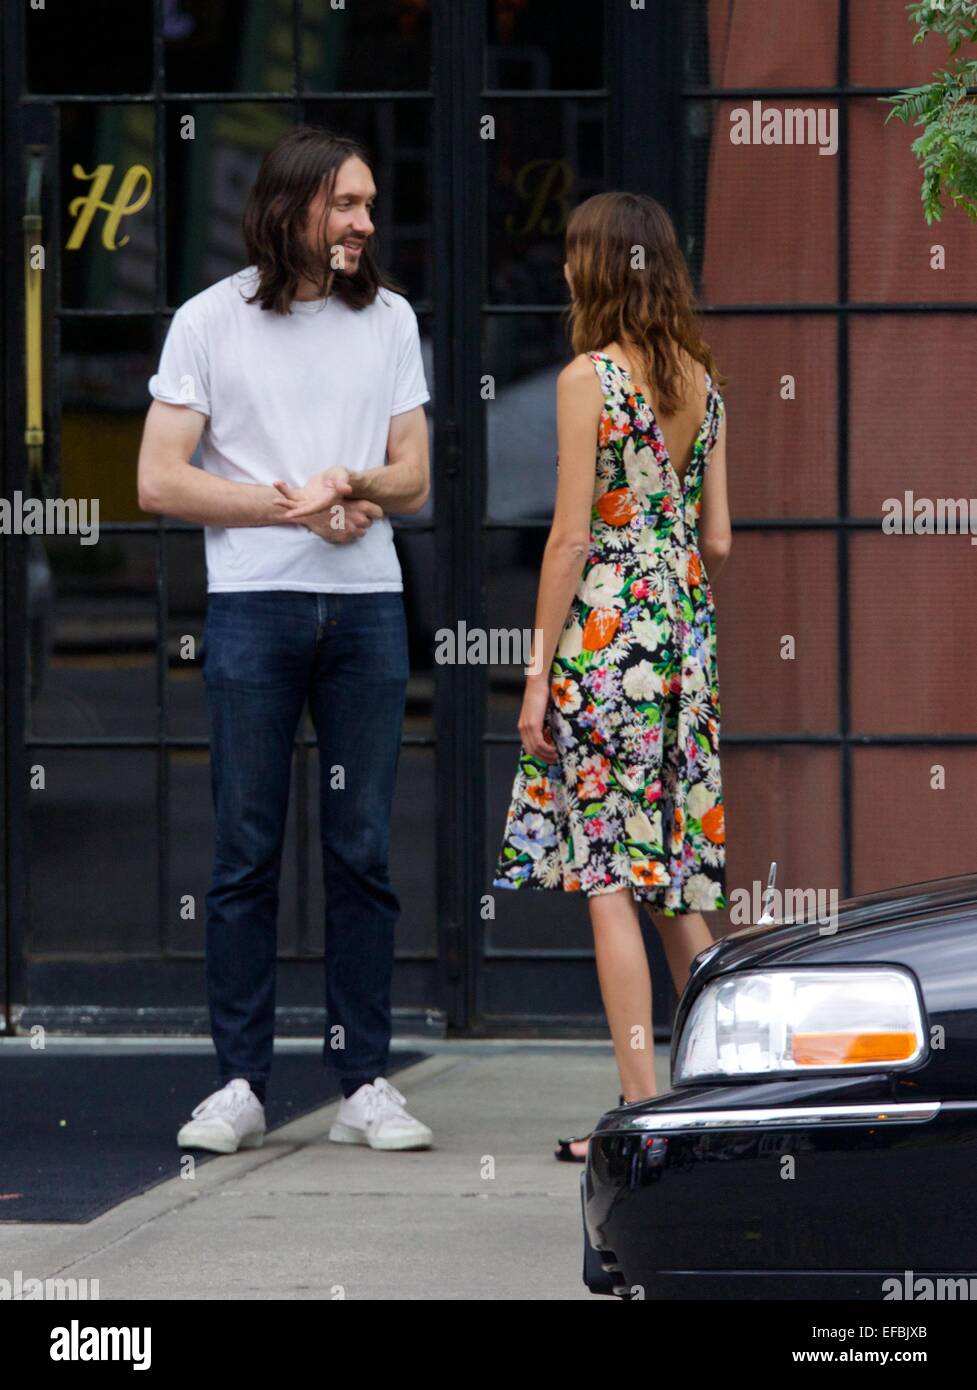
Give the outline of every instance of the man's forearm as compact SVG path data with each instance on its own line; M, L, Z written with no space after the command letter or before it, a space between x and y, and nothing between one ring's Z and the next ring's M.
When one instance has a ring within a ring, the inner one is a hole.
M378 504L385 513L412 512L419 510L428 496L428 486L414 463L407 460L360 472L349 472L353 498L362 498Z
M140 488L139 503L142 510L204 525L228 527L253 527L280 524L296 524L283 521L281 507L274 504L280 494L271 486L236 482L222 478L191 465L167 472L163 480Z

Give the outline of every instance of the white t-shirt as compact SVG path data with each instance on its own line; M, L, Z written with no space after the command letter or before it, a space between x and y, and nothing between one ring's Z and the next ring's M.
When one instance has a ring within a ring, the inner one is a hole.
M209 417L199 444L203 468L229 480L270 485L278 479L299 487L314 474L336 464L360 472L385 465L390 418L429 401L416 316L405 297L382 288L371 306L354 311L336 297L295 303L286 317L245 302L257 283L254 267L221 280L184 303L175 314L165 340L158 371L149 381L149 391L156 400L189 407ZM390 521L385 515L354 542L335 546L299 523L257 527L205 527L208 592L281 589L320 592L402 591L403 584Z

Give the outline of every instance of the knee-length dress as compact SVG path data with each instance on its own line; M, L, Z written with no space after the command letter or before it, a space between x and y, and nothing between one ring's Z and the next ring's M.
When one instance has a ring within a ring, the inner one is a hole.
M666 915L726 908L724 810L719 753L720 715L714 599L698 548L698 521L705 470L726 408L708 372L706 412L683 478L674 469L652 407L634 388L629 373L606 354L589 353L603 388L589 551L551 667L548 720L559 760L550 764L521 750L493 887L561 889L590 896L626 888Z

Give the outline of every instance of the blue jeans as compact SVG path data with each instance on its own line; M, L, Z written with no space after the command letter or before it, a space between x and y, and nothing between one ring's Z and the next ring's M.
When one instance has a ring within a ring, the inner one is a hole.
M209 593L203 644L203 667L211 729L211 780L216 819L216 846L212 883L206 899L206 976L212 1033L223 1083L238 1075L263 1086L270 1073L273 1052L277 920L280 872L295 737L306 699L316 731L320 761L320 810L325 912L325 992L328 1021L322 1056L343 1080L370 1079L386 1072L391 1029L391 984L395 925L400 905L388 879L389 826L399 755L409 662L403 597L398 591L351 594L269 591Z

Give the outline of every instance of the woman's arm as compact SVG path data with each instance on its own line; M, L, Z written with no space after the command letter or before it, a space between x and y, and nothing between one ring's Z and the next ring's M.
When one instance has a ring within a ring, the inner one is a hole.
M699 526L699 548L710 584L716 578L730 553L732 537L726 478L726 417L724 412L720 424L716 441L709 455L704 478Z
M554 516L544 553L538 592L532 660L518 726L525 750L531 755L553 762L557 752L544 722L550 694L550 669L589 550L599 418L603 407L603 394L590 357L581 354L560 373L557 382L557 431L560 462Z

